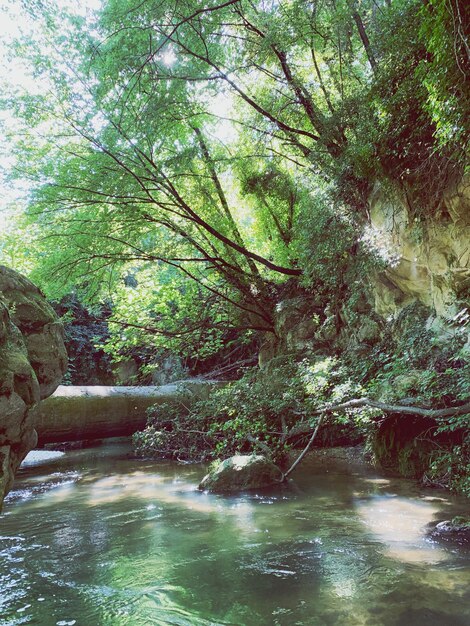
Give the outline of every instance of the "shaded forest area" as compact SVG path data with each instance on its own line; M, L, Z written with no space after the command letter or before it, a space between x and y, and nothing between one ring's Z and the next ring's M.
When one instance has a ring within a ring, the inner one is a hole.
M470 398L469 332L470 268L468 245L470 214L467 167L470 99L469 6L460 0L234 0L220 1L106 0L99 8L81 13L47 0L24 2L24 14L36 28L10 52L30 69L38 89L4 94L3 105L15 122L11 140L11 183L28 187L27 200L0 245L1 262L26 272L43 289L67 324L71 384L123 382L148 385L193 375L210 375L234 381L189 409L183 397L180 409L155 410L135 444L144 453L196 460L267 448L278 458L303 445L316 424L320 406L326 417L316 443L327 445L367 441L370 450L386 467L470 494L469 415L459 410ZM399 404L411 408L406 415L383 407Z

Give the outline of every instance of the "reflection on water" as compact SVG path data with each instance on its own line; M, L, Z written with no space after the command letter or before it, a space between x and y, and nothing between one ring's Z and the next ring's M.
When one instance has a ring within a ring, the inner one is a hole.
M427 523L463 512L466 502L439 492L419 490L412 482L385 478L357 469L304 463L289 486L270 491L225 497L200 493L195 489L204 472L204 467L152 464L127 458L128 448L110 443L103 448L69 452L42 465L31 465L21 470L14 492L8 497L0 524L0 626L31 624L39 626L91 626L212 625L227 624L245 626L464 626L470 622L470 557L463 547L432 543L426 536Z
M387 547L386 554L405 562L437 563L448 559L451 555L426 538L426 528L435 518L440 509L437 505L424 500L411 499L402 497L386 496L377 496L370 499L364 500L357 503L358 512L366 526L375 537Z

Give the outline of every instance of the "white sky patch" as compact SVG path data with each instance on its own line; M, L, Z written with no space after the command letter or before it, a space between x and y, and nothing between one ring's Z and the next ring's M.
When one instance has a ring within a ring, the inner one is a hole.
M14 1L0 0L0 57L3 61L0 65L0 89L4 92L17 92L32 95L42 94L48 86L40 83L32 74L28 63L12 56L12 45L15 40L21 38L32 39L39 26L21 10L20 4ZM0 236L14 226L14 215L20 210L28 191L22 184L8 185L6 179L14 161L10 154L11 146L7 135L14 136L16 123L9 110L2 110L0 116ZM85 17L102 6L102 0L56 0L58 7L74 15Z
M27 62L12 56L12 43L19 38L34 41L36 35L41 27L40 20L36 21L24 14L19 3L14 0L0 0L0 53L2 60L0 67L0 89L7 93L14 92L32 95L39 95L46 92L50 85L40 81L32 75L31 68ZM0 240L3 232L14 226L13 216L20 211L26 200L28 189L24 184L7 182L8 175L14 163L11 146L17 133L15 121L10 112L6 110L0 112ZM233 117L234 96L226 89L208 100L207 93L198 94L214 117L209 131L214 138L226 145L236 140L238 128L229 118ZM85 18L93 12L99 10L103 0L55 0L59 9L64 9L68 13ZM172 46L166 46L160 57L162 62L169 68L177 67L178 59ZM99 131L104 125L106 120L98 113L91 121L92 130Z
M176 63L177 59L177 57L174 51L171 47L170 47L165 50L165 52L160 56L161 60L165 66L170 67L171 67Z
M26 20L19 6L14 3L1 5L0 16L1 23L0 30L0 53L2 60L0 67L0 82L15 87L20 87L32 93L36 93L35 88L35 82L30 73L28 73L27 66L22 60L9 58L13 41L17 38L31 36L34 27L29 20Z
M74 15L78 16L85 17L90 14L90 12L98 10L102 7L103 1L101 0L56 0L56 4L62 9L66 9L68 13Z
M213 132L213 136L225 144L234 141L237 135L236 125L229 119L233 117L233 106L234 102L233 95L227 91L223 91L209 101L208 106L208 110L219 120L216 120Z

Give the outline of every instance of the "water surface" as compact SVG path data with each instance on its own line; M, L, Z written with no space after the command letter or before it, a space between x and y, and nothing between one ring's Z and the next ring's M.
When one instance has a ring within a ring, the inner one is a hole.
M130 458L128 445L121 442L81 451L70 451L46 461L37 456L19 472L14 491L8 496L0 522L0 625L71 626L235 625L390 626L467 626L470 622L470 555L463 545L433 542L426 533L427 524L464 512L468 502L434 490L422 490L410 481L387 478L353 464L325 465L306 460L286 488L227 497L199 493L196 488L205 468L143 461Z

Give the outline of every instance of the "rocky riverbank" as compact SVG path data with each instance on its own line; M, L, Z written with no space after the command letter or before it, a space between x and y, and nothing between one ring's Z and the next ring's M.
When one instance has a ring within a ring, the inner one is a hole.
M0 265L0 508L4 497L11 488L16 470L26 455L37 443L37 434L35 430L32 409L42 400L54 392L67 368L67 356L65 351L62 326L54 312L38 288L27 279L9 268Z

